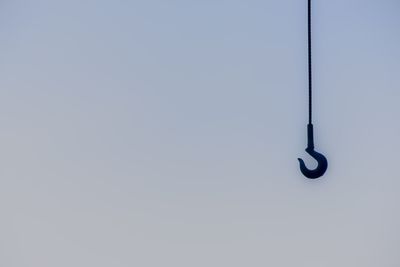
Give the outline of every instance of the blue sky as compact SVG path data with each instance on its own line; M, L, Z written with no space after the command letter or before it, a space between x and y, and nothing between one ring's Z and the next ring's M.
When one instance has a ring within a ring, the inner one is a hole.
M327 155L330 165L325 178L309 182L299 174L297 157L305 158L307 111L306 1L177 1L96 1L4 0L0 5L0 154L2 183L0 187L0 265L13 267L80 266L202 267L207 266L294 266L398 266L400 180L398 170L400 95L400 30L399 4L397 0L370 1L364 0L314 1L314 118L316 149Z

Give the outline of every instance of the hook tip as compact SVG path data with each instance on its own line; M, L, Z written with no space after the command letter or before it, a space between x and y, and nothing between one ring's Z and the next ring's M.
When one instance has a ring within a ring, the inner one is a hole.
M327 169L328 165L328 164L327 160L325 156L313 150L305 150L317 161L318 165L317 168L313 170L308 169L302 159L298 158L300 165L300 169L304 176L305 176L310 179L315 179L320 177L324 175Z

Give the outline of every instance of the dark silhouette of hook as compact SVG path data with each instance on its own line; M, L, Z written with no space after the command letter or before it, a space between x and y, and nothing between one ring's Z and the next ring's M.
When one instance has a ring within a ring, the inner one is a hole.
M310 179L316 179L322 176L323 176L327 169L328 165L328 164L327 160L325 156L319 153L314 150L313 126L311 123L307 125L308 133L308 145L306 149L305 150L308 154L316 160L318 164L317 168L313 170L309 170L305 165L304 161L300 158L298 158L300 165L300 169L304 176L305 176Z

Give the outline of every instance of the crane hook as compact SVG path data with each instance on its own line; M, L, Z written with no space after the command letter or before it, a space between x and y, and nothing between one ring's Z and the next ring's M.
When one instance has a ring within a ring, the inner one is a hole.
M328 165L328 163L326 157L320 153L316 152L314 149L313 129L313 125L311 123L307 125L308 131L308 145L305 151L312 157L317 161L318 165L314 170L311 170L306 167L304 161L300 158L298 158L300 165L300 169L304 176L305 176L310 179L316 179L322 176L323 176L327 169Z

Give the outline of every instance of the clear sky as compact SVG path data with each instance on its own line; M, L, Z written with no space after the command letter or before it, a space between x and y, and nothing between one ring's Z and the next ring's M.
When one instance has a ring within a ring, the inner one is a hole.
M399 172L400 128L400 2L396 0L356 0L314 1L315 148L326 155L330 164L325 178L315 181L306 180L299 172L297 158L305 158L307 113L306 1L292 0L225 0L135 0L131 1L79 0L2 0L0 6L0 265L8 267L266 267L338 267L400 267L400 176Z

